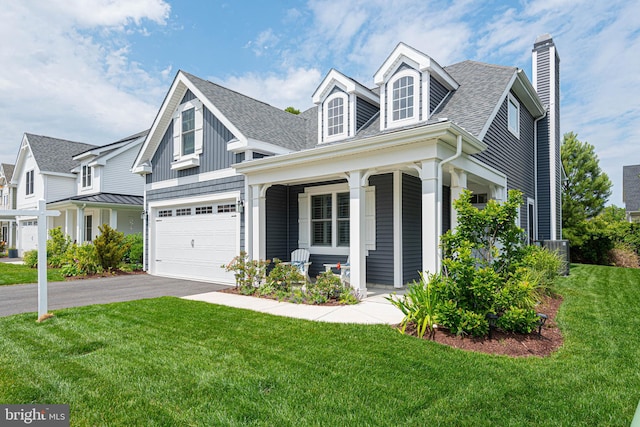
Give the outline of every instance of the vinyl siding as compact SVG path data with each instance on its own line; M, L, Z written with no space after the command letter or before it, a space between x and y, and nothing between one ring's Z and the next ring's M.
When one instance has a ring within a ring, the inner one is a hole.
M117 194L132 195L142 196L144 192L144 179L139 175L131 173L130 169L137 155L140 145L136 144L124 152L108 160L106 165L102 169L102 192Z
M507 176L508 190L517 189L523 192L523 206L526 206L527 197L535 199L535 178L534 133L533 129L534 119L521 102L520 107L520 138L518 138L509 131L507 123L508 113L508 100L505 99L483 140L488 146L487 150L474 156L480 160L506 174ZM527 223L527 208L521 208L521 227L526 229Z
M367 281L371 283L393 285L394 283L394 246L393 223L393 174L374 175L369 178L369 184L375 187L376 223L376 250L369 252L366 263L367 271L366 273Z
M228 168L235 162L235 155L227 150L227 144L234 136L209 110L203 107L203 152L200 156L200 166L179 171L171 170L171 164L173 160L173 121L168 127L152 159L152 173L147 176L147 183L157 182L165 180Z
M358 97L356 101L356 132L376 114L379 110L379 108L363 99Z
M446 186L442 186L442 228L441 233L443 234L447 232L451 227L451 196L450 187Z
M422 245L421 241L422 229L421 186L421 182L419 178L410 175L402 174L402 236L403 266L403 276L402 283L406 283L419 278L418 272L422 270Z
M537 148L538 190L537 198L538 210L538 238L541 240L547 240L551 239L551 229L550 225L551 221L550 211L551 207L550 196L550 179L549 154L550 150L549 143L549 119L546 117L538 122L538 144Z
M289 260L291 251L288 242L289 225L288 218L289 196L288 187L281 185L276 185L269 188L266 193L266 258L272 260L275 258L282 260Z
M432 113L441 102L445 98L449 92L439 81L432 76L430 76L430 113Z

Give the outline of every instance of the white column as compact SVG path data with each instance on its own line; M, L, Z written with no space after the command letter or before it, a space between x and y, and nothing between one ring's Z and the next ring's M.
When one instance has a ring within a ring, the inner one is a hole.
M450 208L451 218L451 222L450 222L452 230L456 228L458 223L457 212L454 206L453 202L459 198L463 190L467 188L467 175L465 171L451 168L450 172L451 176L450 199L451 206Z
M431 273L436 273L439 265L438 254L439 254L438 245L440 231L437 228L437 216L438 212L437 193L439 183L437 177L437 162L433 160L422 161L420 175L422 182L422 265L423 271Z
M253 259L253 196L252 198L253 191L253 187L247 184L245 179L245 207L244 211L245 237L245 247L244 249L250 259Z
M47 289L47 255L46 251L47 229L46 225L49 219L54 219L51 217L47 218L46 213L46 201L42 199L38 201L38 286L38 319L48 312Z
M367 297L366 278L366 220L365 215L366 211L365 202L366 198L365 189L361 181L363 175L361 171L351 171L349 177L350 199L350 284L356 291L361 299Z
M77 207L76 216L76 240L77 244L81 244L85 241L84 230L84 207Z
M403 285L402 281L403 277L402 239L402 173L399 171L393 171L393 212L394 240L394 287L401 288Z
M112 229L117 230L118 218L118 214L117 210L113 209L110 209L110 214L109 225Z
M65 217L65 226L64 233L67 235L71 236L73 241L73 223L72 210L68 209L64 211Z
M262 185L254 185L252 188L252 208L253 248L252 258L256 260L265 259L266 255L266 188Z

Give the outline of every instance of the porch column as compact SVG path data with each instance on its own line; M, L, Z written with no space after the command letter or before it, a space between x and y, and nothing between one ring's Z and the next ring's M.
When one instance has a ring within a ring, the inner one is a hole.
M65 234L70 236L73 239L74 232L73 227L73 223L72 210L68 209L64 211L65 219L65 231L64 229Z
M365 187L362 182L363 175L362 171L352 171L349 175L350 201L350 283L361 299L367 297L366 278L366 219L365 215L366 211L365 200L366 200Z
M456 210L453 202L459 198L462 192L467 186L467 175L465 171L457 169L450 169L451 180L450 195L451 211L451 228L453 231L457 227L458 221L457 211Z
M434 160L421 161L420 177L422 182L422 265L423 271L435 274L438 270L439 261L438 257L439 252L438 248L439 234L437 217L439 208L437 198L438 185L441 185L438 181L437 171L438 163Z
M402 272L403 262L403 253L402 249L403 245L402 237L402 173L397 170L393 172L393 210L394 236L393 240L394 244L394 288L402 288L403 270Z
M77 244L81 244L85 241L84 234L84 207L77 207L76 216L76 238Z
M110 213L109 225L112 229L117 230L118 218L118 214L117 210L113 209L109 209Z
M250 227L252 227L252 259L256 260L265 259L266 257L266 185L253 185L251 188L251 193L252 201L251 205L252 215Z

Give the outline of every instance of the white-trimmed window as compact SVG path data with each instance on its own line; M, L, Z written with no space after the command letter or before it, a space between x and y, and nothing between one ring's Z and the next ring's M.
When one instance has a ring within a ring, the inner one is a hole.
M171 209L168 209L164 210L159 210L158 213L158 217L171 217L173 216L173 212Z
M191 208L177 208L176 211L176 216L187 216L191 215Z
M92 224L93 223L92 219L93 219L92 215L89 215L85 216L85 241L90 242L92 241L92 235L93 231Z
M419 117L420 81L420 75L414 69L406 69L397 73L391 78L387 84L387 96L386 107L387 127L401 126L417 122Z
M207 205L209 206L204 206L196 207L195 210L195 215L210 214L214 213L213 212L213 206L211 205Z
M236 206L235 202L230 204L219 204L217 207L217 213L229 213L236 212Z
M25 179L25 193L26 195L30 195L34 194L34 170L29 170L31 171L26 172Z
M330 247L349 246L349 192L344 193L336 193L313 195L311 197L311 242L312 246L326 246ZM336 209L332 209L335 204ZM335 235L333 230L336 230Z
M90 188L92 185L92 167L87 165L83 165L82 168L81 178L82 182L82 188Z
M337 92L328 97L325 101L323 109L324 117L324 136L325 141L330 141L339 139L347 136L347 132L348 122L347 118L348 102L348 95L343 92Z
M182 104L177 109L173 116L173 161L171 168L175 170L180 170L199 166L199 156L203 151L203 105L201 101L196 98Z
M509 131L519 138L520 128L520 104L514 96L509 93L508 100L508 127Z

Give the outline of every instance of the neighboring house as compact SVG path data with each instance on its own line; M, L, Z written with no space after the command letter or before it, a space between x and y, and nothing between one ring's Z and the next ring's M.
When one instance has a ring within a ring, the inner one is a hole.
M15 209L16 198L15 187L11 184L14 168L13 164L2 163L0 166L0 210L6 210ZM6 243L7 247L14 247L16 240L16 222L11 220L12 221L0 221L0 240Z
M625 205L627 220L631 222L640 222L640 165L630 165L626 166L623 166L623 201Z
M140 177L130 173L130 166L135 158L146 135L145 131L104 146L92 145L25 133L17 159L12 181L17 193L16 209L36 209L38 199L47 200L47 209L61 211L60 216L48 218L47 229L59 227L77 243L90 241L99 234L98 227L105 223L127 234L143 231L142 222L144 181ZM35 218L19 217L17 244L20 254L37 246L37 222Z
M325 269L322 264L350 260L350 282L364 296L367 283L400 286L418 277L418 271L436 272L440 267L439 235L457 224L452 203L466 187L473 191L473 202L480 206L489 199L505 200L508 189L519 189L525 194L518 220L531 240L560 238L559 59L550 35L537 39L533 49L533 85L521 69L466 61L442 68L433 58L405 44L399 44L374 75L375 88L370 89L332 68L312 96L314 107L296 116L179 70L135 162L133 171L146 176L146 267L151 274L232 283L235 277L219 267L244 249L254 259L288 259L295 248L308 248L311 254L311 276Z

